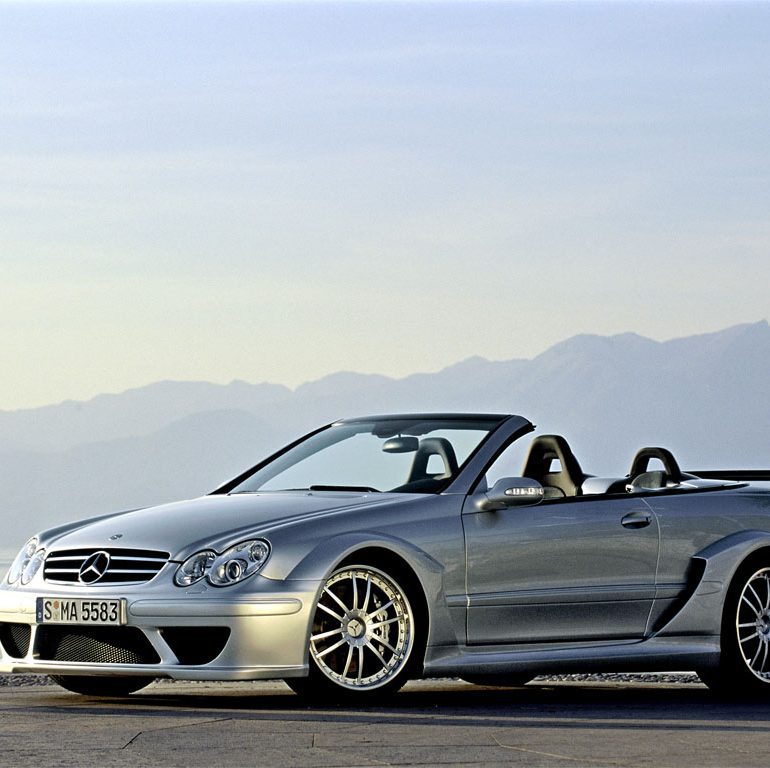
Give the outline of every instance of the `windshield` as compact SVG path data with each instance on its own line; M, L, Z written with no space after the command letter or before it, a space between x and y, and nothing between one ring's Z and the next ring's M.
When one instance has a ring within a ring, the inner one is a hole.
M373 492L436 493L448 484L482 440L500 423L501 418L424 418L378 419L366 421L339 422L313 435L261 468L234 489L230 493L297 490Z

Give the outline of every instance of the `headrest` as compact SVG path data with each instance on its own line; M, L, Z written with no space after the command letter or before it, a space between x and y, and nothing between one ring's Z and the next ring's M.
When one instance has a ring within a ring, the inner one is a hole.
M674 483L679 483L683 478L681 470L676 460L671 452L667 449L659 447L646 447L639 450L634 458L629 472L629 476L632 480L642 474L647 473L650 460L657 459L662 463L669 480Z

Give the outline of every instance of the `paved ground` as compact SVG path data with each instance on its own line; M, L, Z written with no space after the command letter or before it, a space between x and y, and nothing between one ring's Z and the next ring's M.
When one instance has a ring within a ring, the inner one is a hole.
M507 690L480 688L454 681L412 683L386 707L353 710L305 706L281 684L157 684L125 700L98 700L79 697L52 686L0 688L0 766L203 766L310 766L317 768L396 765L465 766L671 766L691 768L754 766L765 768L770 764L770 704L736 704L716 701L702 685L691 685L565 682Z

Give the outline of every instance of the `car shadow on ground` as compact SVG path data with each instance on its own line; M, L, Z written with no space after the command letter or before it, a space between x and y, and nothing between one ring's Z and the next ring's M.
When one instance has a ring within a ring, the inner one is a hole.
M177 686L161 684L125 699L97 699L78 696L50 687L34 709L75 711L79 714L181 718L206 715L219 719L273 720L365 725L386 722L390 724L501 728L513 727L590 729L600 725L605 729L659 729L663 727L690 730L770 732L770 701L729 701L718 698L704 687L696 685L618 685L555 683L507 689L480 687L456 681L444 685L410 686L377 706L364 707L349 705L308 703L278 686L250 693L248 684L205 686L186 685L177 692Z

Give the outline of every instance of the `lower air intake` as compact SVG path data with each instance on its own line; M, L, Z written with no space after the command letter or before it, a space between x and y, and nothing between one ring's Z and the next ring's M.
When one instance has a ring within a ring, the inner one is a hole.
M161 659L140 629L133 627L99 627L74 629L70 626L60 627L42 627L38 628L36 647L40 659L53 661L113 664L159 664Z

